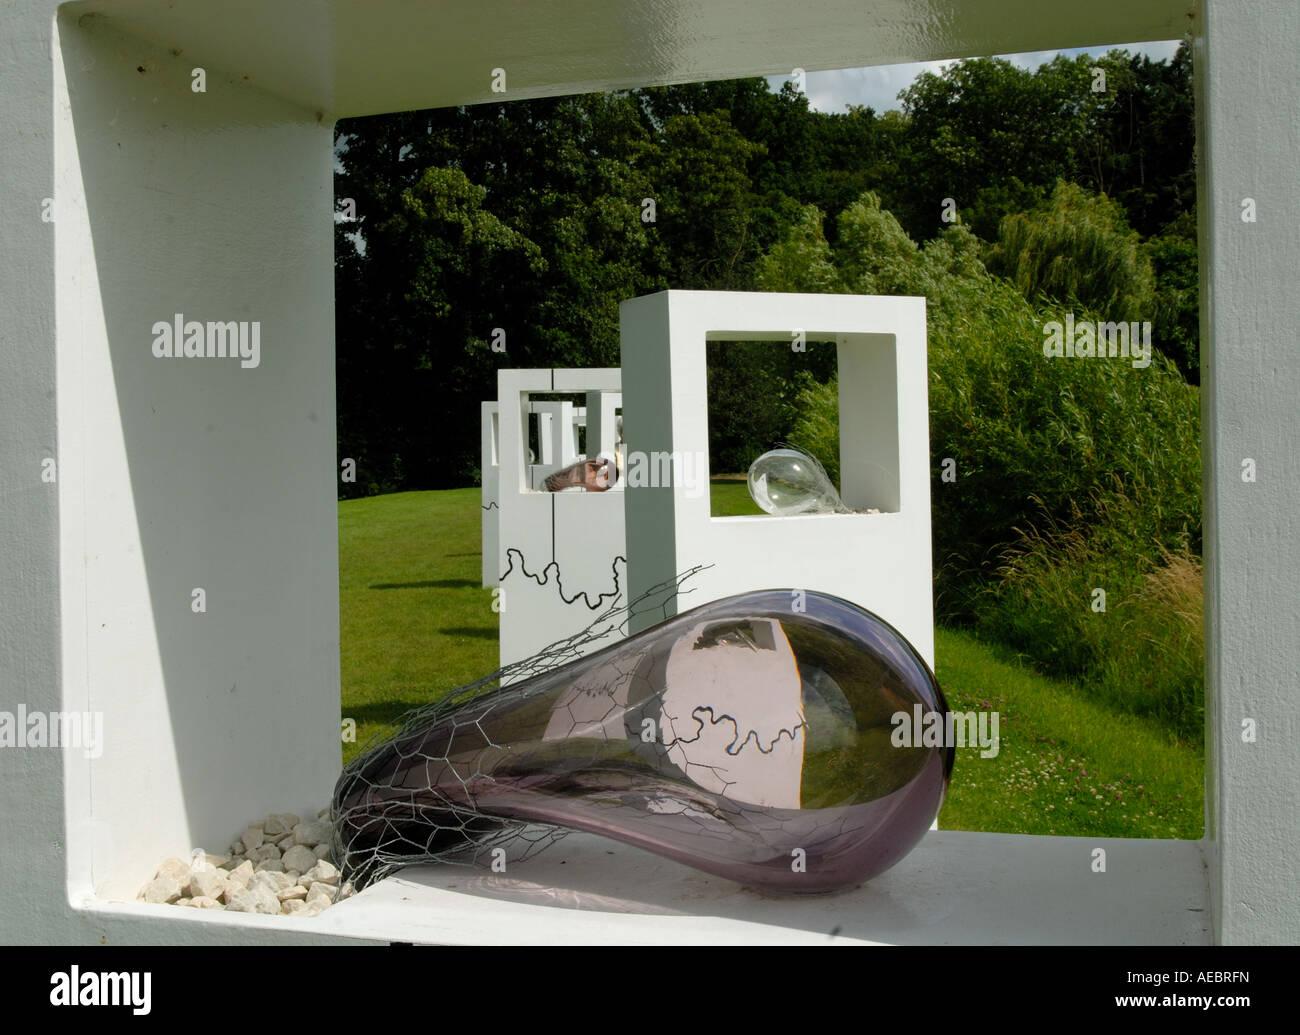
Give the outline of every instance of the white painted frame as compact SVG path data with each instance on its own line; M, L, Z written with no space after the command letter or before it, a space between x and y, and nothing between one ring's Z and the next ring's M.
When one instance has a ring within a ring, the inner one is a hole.
M508 66L510 98L551 96L623 87L1192 36L1194 40L1200 189L1207 677L1207 834L1201 843L1029 838L939 832L863 894L834 901L847 932L870 941L1300 942L1295 865L1300 853L1297 673L1300 669L1299 461L1300 367L1285 349L1300 324L1294 171L1300 164L1294 112L1300 108L1300 11L1292 0L1105 0L1090 3L945 0L919 6L872 0L710 0L664 9L627 3L516 8L509 19L480 3L449 23L445 6L350 0L264 4L13 1L0 7L0 37L11 43L0 68L0 194L14 222L0 241L0 294L8 362L0 383L1 507L0 688L40 710L108 707L124 755L150 763L135 775L70 753L0 751L0 818L14 831L0 875L0 925L13 940L99 943L328 941L345 938L452 941L666 941L824 938L821 915L751 907L736 921L723 903L673 900L692 917L638 915L588 896L588 914L442 891L433 913L369 895L303 925L256 917L206 916L112 901L160 856L233 831L251 815L317 801L338 760L337 596L333 342L332 119L344 116L499 100L486 69ZM206 317L245 305L264 321L264 366L258 382L223 376L172 396L159 369L135 363L140 321L179 302ZM172 607L194 571L179 556L228 573L241 609L268 634L251 638L229 608L194 643ZM623 856L616 877L643 899L671 893L672 872ZM221 520L211 508L234 487L259 531ZM1103 881L1080 868L1080 859L1104 844L1112 864ZM234 773L237 790L219 802L197 789ZM191 70L201 60L210 73L206 98L190 93ZM140 444L186 443L185 464ZM197 729L220 761L190 749L184 731ZM246 676L239 709L229 701L232 666ZM582 843L568 840L566 873L577 872ZM90 638L112 622L118 653ZM562 885L544 854L533 878ZM44 458L58 460L58 483L39 480ZM1244 457L1259 462L1258 482L1241 482ZM1257 721L1258 742L1241 741L1242 718ZM45 197L57 197L56 222L39 219ZM248 729L266 731L274 752L248 741ZM1258 202L1257 222L1241 221L1244 197ZM191 528L202 552L166 534Z
M859 604L893 624L933 667L933 632L925 298L738 292L668 291L624 302L620 307L625 429L630 446L643 453L698 457L680 468L698 484L658 487L628 483L629 590L633 599L682 572L707 565L691 579L683 608L740 592L774 588L824 591ZM849 507L881 509L880 514L712 517L710 509L706 345L708 341L770 341L772 348L790 348L796 328L810 340L835 340L839 359L841 496Z

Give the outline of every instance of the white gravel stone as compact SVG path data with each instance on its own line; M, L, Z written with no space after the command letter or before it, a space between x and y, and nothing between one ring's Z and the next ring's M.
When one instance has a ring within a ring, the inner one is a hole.
M309 903L316 898L322 896L331 904L333 903L337 894L337 888L331 885L318 882L313 882L308 889L307 899Z
M217 899L221 894L226 882L225 871L218 871L215 867L194 872L190 879L189 890L194 897L201 897Z
M266 871L264 879L269 880L273 885L273 890L277 892L284 890L295 885L298 881L291 878L285 872L279 871Z
M156 877L168 876L175 880L183 889L188 882L191 871L188 863L180 859L172 857L164 861L157 872Z
M351 884L338 888L340 877L337 867L330 861L331 811L328 807L319 811L316 818L304 820L292 813L270 813L265 819L248 824L241 837L232 844L229 856L194 848L188 860L174 857L165 860L152 879L141 890L138 897L151 903L172 904L192 908L307 916L313 916L337 900L352 895Z
M341 901L351 897L355 894L355 890L351 882L345 882L342 886L337 897L336 901Z
M312 882L319 882L328 884L337 885L340 877L338 869L329 861L323 859L316 862L314 866L306 871L302 879L304 885L310 887Z
M301 823L294 827L294 843L304 845L311 846L330 840L331 828L329 824L320 820Z
M282 860L286 869L294 869L304 873L313 868L317 863L316 857L310 848L302 844L295 844L284 853Z
M276 893L279 889L279 884L274 878L273 874L260 871L255 873L248 882L246 889L250 891L260 888L264 888Z
M252 850L248 854L248 859L255 864L268 859L280 859L282 854L280 849L275 844L266 843Z
M181 887L178 881L172 876L163 875L152 880L144 889L143 897L146 902L158 904L173 903L181 897Z
M278 914L280 910L280 903L275 894L265 887L249 888L232 899L228 905L229 911L270 914Z
M263 823L263 828L264 834L268 837L276 837L285 833L286 831L285 825L278 814L270 814Z

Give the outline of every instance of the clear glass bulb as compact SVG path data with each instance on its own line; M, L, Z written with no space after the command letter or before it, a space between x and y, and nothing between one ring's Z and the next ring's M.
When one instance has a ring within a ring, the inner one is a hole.
M824 469L814 458L796 450L783 448L766 452L754 461L748 472L748 489L755 503L768 514L780 517L807 514L852 513L842 501Z
M413 862L489 861L496 851L534 850L564 829L597 833L756 888L785 893L827 892L852 886L894 865L922 838L942 804L955 755L952 745L925 741L898 747L893 736L898 714L945 723L949 706L927 664L896 630L871 613L839 598L807 590L803 610L792 611L790 589L751 592L705 604L576 661L502 687L494 679L464 688L409 720L394 736L348 763L334 791L334 857L358 888Z

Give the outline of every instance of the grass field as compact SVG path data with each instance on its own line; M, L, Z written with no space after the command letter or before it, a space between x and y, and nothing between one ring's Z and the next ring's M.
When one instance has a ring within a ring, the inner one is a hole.
M1203 758L1197 750L1176 743L1155 723L1110 713L1078 688L1042 677L998 647L981 642L965 632L940 628L936 634L937 675L953 710L994 710L1000 714L998 756L981 759L978 747L960 749L940 822L943 828L1038 834L1199 838L1202 831ZM475 489L404 493L339 502L342 716L357 722L357 743L344 743L345 761L370 737L406 712L498 667L497 616L491 609L491 591L480 586L480 493ZM713 512L718 515L757 513L743 481L713 484Z

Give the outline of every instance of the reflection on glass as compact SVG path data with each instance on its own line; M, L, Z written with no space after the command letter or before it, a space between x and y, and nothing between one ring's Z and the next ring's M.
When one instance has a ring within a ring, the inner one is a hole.
M452 859L517 835L532 823L600 833L736 881L779 892L820 892L849 886L881 872L906 854L928 829L942 802L953 760L952 747L894 747L892 715L948 710L936 680L910 644L879 618L845 601L816 593L771 590L723 599L689 611L590 656L508 687L493 686L445 711L416 721L346 767L335 792L337 850L346 874L361 884L410 861Z

